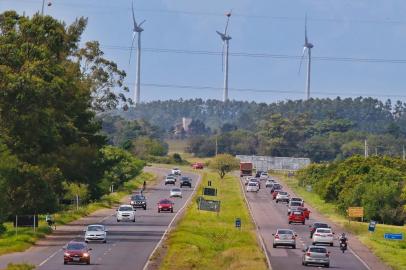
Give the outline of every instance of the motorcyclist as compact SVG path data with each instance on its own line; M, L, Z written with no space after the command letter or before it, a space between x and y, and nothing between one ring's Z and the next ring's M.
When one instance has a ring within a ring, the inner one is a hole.
M56 229L55 222L52 216L53 215L47 214L45 219L49 227L52 228Z
M340 247L343 247L345 250L347 247L347 242L348 240L345 234L346 233L342 233L340 237L339 236Z

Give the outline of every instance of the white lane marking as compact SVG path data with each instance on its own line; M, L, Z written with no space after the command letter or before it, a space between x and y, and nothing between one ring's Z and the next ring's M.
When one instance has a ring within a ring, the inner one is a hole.
M100 220L100 223L104 222L105 220L114 215L110 215L108 216L107 216Z
M43 261L38 265L40 267L46 263L51 259L57 254L61 251L63 250L61 249L60 249L56 251Z
M151 253L146 262L143 268L143 270L146 270L150 262L152 257L156 251L160 246L163 240L167 234L171 229L173 223L176 219L179 214L182 213L185 207L188 206L189 202L193 197L195 193L196 192L201 180L201 176L199 173L198 177L199 176L197 181L194 187L193 191L187 200L184 204L178 211L173 218L170 223L167 227L159 242L157 244L154 249Z
M254 218L251 206L247 199L243 184L241 179L239 180L240 184L241 190L243 194L246 204L250 214L252 220L255 226L258 238L259 238L261 246L265 255L267 261L268 269L272 269L270 260L269 255L262 236L259 230L259 227L257 223Z

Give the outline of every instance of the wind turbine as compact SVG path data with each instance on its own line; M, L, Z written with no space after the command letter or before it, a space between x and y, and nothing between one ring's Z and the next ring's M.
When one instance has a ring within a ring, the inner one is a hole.
M227 20L225 28L224 33L222 33L218 31L216 31L218 35L219 35L223 42L222 57L222 66L224 74L224 87L223 98L223 102L226 102L228 99L228 81L229 61L229 42L232 38L227 33L229 22L231 15L231 11L227 13L226 12Z
M308 41L307 32L307 14L305 17L305 41L301 58L299 69L299 74L301 68L304 57L306 52L308 53L307 74L306 89L306 100L310 99L310 94L311 86L310 88L311 76L311 51L314 46L313 44Z
M133 29L133 35L131 47L130 52L130 60L128 61L131 61L132 50L134 45L135 37L138 36L137 56L136 57L137 62L136 79L134 93L134 97L135 105L139 104L140 102L140 86L141 56L141 33L145 30L141 27L145 20L138 24L137 23L135 19L133 1L132 3L132 9Z

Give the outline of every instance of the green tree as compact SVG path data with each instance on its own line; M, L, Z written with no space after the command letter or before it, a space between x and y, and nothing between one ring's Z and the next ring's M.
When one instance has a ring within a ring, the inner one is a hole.
M220 154L215 157L211 160L209 164L209 168L215 171L216 171L219 175L222 180L226 174L236 169L238 169L239 165L239 161L233 156L228 154Z

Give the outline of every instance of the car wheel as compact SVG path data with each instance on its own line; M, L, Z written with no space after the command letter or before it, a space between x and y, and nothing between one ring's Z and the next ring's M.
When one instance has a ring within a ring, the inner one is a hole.
M88 243L90 241L86 240L85 239L85 243Z
M158 213L160 213L160 210L158 208Z
M330 243L330 246L333 246L334 244L335 243Z
M117 222L120 222L119 218L118 220L117 218Z
M134 217L133 222L135 222L136 221Z
M277 246L278 245L273 245L273 248L276 248Z
M107 240L104 240L103 243L107 243Z
M144 209L145 210L146 210L146 206L142 208Z
M331 266L328 264L326 264L325 267L328 268Z
M289 221L289 224L291 224L291 221Z
M317 245L317 242L312 242L312 245Z
M278 203L278 200L276 200L276 203Z
M67 263L67 261L64 261L65 266Z
M293 244L292 249L296 249L296 245L294 245Z
M173 209L171 209L171 213L173 213Z
M90 264L90 260L91 259L87 260L86 264L89 265Z
M305 266L307 266L307 263L305 262L301 263Z
M305 221L304 222L303 220L302 225L305 225Z

